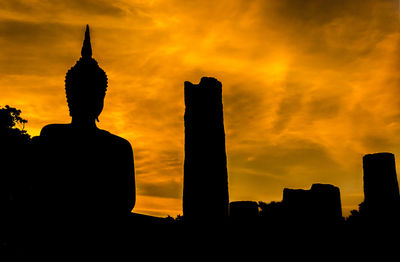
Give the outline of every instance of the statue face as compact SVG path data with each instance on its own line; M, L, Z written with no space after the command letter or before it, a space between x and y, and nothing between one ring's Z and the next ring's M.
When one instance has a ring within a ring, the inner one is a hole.
M104 96L100 95L83 93L80 92L76 94L73 91L68 100L68 104L70 112L71 117L83 119L93 120L97 118L103 110L104 104Z
M67 100L71 117L90 120L96 119L102 111L104 105L104 101L107 85L107 78L103 70L97 67L95 62L82 62L69 71L68 72L66 78L66 90Z

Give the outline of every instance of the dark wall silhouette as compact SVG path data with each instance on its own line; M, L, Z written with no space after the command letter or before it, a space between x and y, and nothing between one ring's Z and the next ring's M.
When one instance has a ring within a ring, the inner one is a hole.
M266 203L261 201L257 204L259 204L260 213L260 223L264 224L267 226L281 226L285 224L286 222L286 215L284 205L280 202L273 201L269 203Z
M185 221L188 222L198 220L206 221L212 217L215 222L220 222L226 220L228 215L228 206L229 202L228 189L227 167L225 145L225 135L223 119L222 90L222 84L214 78L203 77L198 86L186 81L184 86L185 90L185 151L184 174L183 203L183 212Z
M387 226L399 228L400 224L400 198L395 163L395 156L391 153L382 152L384 153L367 154L363 158L363 169L364 173L363 177L364 187L364 200L359 206L359 211L353 211L352 215L349 220L349 222L358 226L367 224L373 228Z
M363 166L364 174L363 178L364 184L364 194L365 196L364 203L371 211L378 212L387 208L394 208L400 205L400 201L399 188L397 178L394 155L390 153L378 153L374 154L368 154L363 157Z
M253 223L258 222L259 214L259 206L257 202L253 201L234 201L236 202L231 202L229 206L229 211L230 221L233 223Z
M284 189L282 203L284 206L287 217L290 221L296 223L319 224L331 225L333 224L340 223L342 219L342 214L339 188L328 184L313 184L310 190L294 189Z

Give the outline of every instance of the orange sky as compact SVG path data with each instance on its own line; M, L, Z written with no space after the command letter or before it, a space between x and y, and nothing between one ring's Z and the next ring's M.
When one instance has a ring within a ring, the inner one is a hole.
M228 161L230 200L252 200L268 202L281 200L283 188L309 188L313 182L330 183L340 187L344 216L363 200L362 181L362 156L367 153L389 151L400 157L400 37L397 1L391 0L197 0L193 1L163 0L76 0L62 1L40 0L0 0L0 106L8 105L22 109L22 117L29 120L26 128L31 135L38 135L44 124L70 122L64 88L65 73L79 58L86 23L91 26L93 56L108 75L109 86L102 115L98 126L129 140L134 148L136 169L137 197L136 212L164 216L182 214L181 207L184 151L184 115L183 82L187 80L197 83L202 76L213 76L222 82Z

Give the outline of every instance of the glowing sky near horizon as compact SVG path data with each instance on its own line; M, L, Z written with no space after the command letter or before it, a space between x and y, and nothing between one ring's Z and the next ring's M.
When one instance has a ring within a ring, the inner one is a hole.
M281 200L283 188L310 188L312 183L329 183L340 187L343 210L345 216L363 200L362 181L362 155L369 153L387 151L400 158L400 37L397 0L199 0L193 1L163 0L76 0L62 1L40 0L0 0L0 106L8 105L22 109L22 117L29 121L26 128L31 135L38 135L44 124L70 122L64 88L65 73L79 58L86 24L90 24L93 56L108 75L109 85L104 108L98 126L129 140L134 148L136 170L137 202L134 212L164 216L182 214L181 204L184 154L184 112L183 81L198 83L202 75L215 77L222 82L228 162L230 200L251 200L268 202Z

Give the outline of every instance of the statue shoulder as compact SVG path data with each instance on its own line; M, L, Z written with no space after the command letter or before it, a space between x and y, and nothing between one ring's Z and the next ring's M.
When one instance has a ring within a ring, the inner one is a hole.
M109 132L104 130L100 130L104 136L106 136L110 142L114 144L120 146L118 147L123 147L123 148L128 150L132 150L132 147L129 141L119 136L113 134Z
M55 135L62 134L66 132L70 129L70 124L50 124L43 127L40 133L40 137L47 137Z

